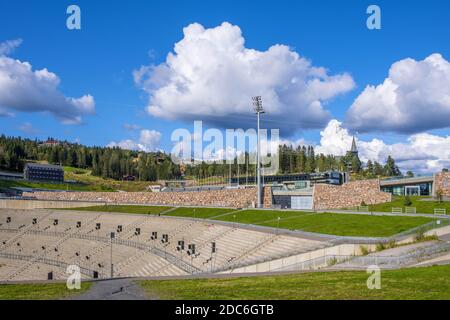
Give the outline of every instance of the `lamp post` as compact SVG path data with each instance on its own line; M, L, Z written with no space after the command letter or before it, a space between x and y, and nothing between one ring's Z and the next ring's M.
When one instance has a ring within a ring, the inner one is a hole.
M110 270L111 277L112 279L114 274L113 271L113 239L115 238L115 234L116 233L112 232L110 234L110 241L111 239L110 248Z
M257 115L257 208L261 208L261 184L260 153L260 114L261 114L265 113L263 108L261 96L257 96L252 98L255 112Z

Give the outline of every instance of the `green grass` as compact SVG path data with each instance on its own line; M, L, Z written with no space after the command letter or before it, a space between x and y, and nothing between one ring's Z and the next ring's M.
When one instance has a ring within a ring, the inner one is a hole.
M170 216L174 216L198 218L206 219L214 217L220 215L225 214L232 211L235 211L235 209L213 208L195 208L181 207L183 208L178 208L173 211L170 212L166 215Z
M100 206L83 207L77 208L67 208L63 210L67 210L85 211L102 212L111 212L122 213L143 214L158 214L170 209L172 207L164 206L149 206L135 205L137 206L131 205L102 205Z
M235 213L216 218L219 220L232 222L236 222L248 224L258 224L260 225L266 222L275 222L276 227L276 222L279 216L281 218L280 222L284 220L289 221L294 218L304 216L311 213L307 213L298 211L288 211L266 210L246 210Z
M118 190L130 192L143 192L147 191L147 187L152 184L152 182L144 181L120 181L107 178L104 178L91 175L91 171L86 169L81 169L69 167L64 167L65 173L65 180L74 180L84 185L89 186L92 190L90 191L114 191Z
M66 181L69 180L76 181L76 183L49 183L31 182L19 180L0 180L0 188L5 187L15 187L34 188L54 190L84 191L95 192L108 192L122 190L120 191L135 192L146 192L148 186L152 184L152 182L144 181L121 181L99 177L91 175L91 170L78 168L64 166L64 177Z
M190 217L194 217L194 209L196 218L208 219L212 218L215 220L274 227L278 227L278 217L280 217L279 226L282 229L299 230L310 232L334 235L345 236L386 237L400 233L433 221L431 218L417 217L387 216L378 216L351 214L323 213L317 213L294 211L258 210L244 210L236 212L234 209L216 208L193 208L181 207L167 213L168 216ZM75 208L68 208L64 210L68 210L127 213L144 214L158 214L170 209L172 207L164 206L103 205L98 206Z
M158 281L138 281L148 295L161 299L216 300L242 299L249 300L277 300L281 299L304 300L355 299L361 300L382 299L391 300L402 299L406 300L421 299L450 299L450 265L421 268L414 268L391 271L381 271L381 290L368 290L366 283L369 275L364 271L326 272L275 276L247 277L223 279L168 280Z
M420 217L402 217L361 215L351 214L321 213L310 213L290 211L269 211L246 210L239 212L219 217L216 219L218 220L274 227L278 227L278 218L280 216L279 227L283 229L297 230L334 235L351 236L384 237L391 236L396 234L433 221L433 219Z
M68 290L65 283L49 284L5 284L0 286L0 300L53 300L65 298L83 293L87 291L91 287L91 283L87 282L82 282L80 290Z
M412 204L410 207L417 207L417 213L423 213L434 214L434 208L445 208L448 214L450 214L450 202L444 202L440 203L437 201L420 201L426 198L424 197L410 197ZM375 212L392 212L392 207L397 207L405 208L404 203L405 197L394 197L392 202L374 205L369 205L369 210Z
M33 182L18 180L0 180L0 188L20 187L25 188L34 188L54 190L84 191L115 191L111 188L103 185L95 185L79 183L55 183Z

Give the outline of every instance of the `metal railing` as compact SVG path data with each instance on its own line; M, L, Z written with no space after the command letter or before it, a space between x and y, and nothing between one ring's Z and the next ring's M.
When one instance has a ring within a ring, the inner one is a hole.
M113 244L116 244L134 248L155 254L186 272L192 274L201 273L202 270L194 266L170 253L154 246L132 240L115 238L111 240ZM106 243L111 243L110 237L95 235L77 233L75 234L71 234L70 237L78 239L96 241ZM64 232L54 231L28 230L28 234L43 235L56 237L60 237L67 236Z
M10 253L0 253L0 257L3 258L13 260L18 260L36 263L41 263L47 265L54 266L60 268L64 270L64 272L68 269L66 268L72 264L57 260L41 257L36 258L36 256L29 255L25 255ZM85 275L92 278L94 277L94 271L84 267L80 267L80 272Z
M368 255L364 256L346 255L326 255L300 262L294 263L270 270L271 271L294 271L313 270L326 267L351 268L366 267L372 265L383 266L386 268L392 268L411 265L431 258L436 255L450 251L450 243L439 243L428 247L416 249L412 252L396 256L374 256Z

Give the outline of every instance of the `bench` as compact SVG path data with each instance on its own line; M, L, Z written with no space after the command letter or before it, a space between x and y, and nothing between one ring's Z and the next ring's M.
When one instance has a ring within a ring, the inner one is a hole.
M405 213L408 214L416 214L417 212L416 207L405 207Z
M445 215L446 213L446 209L444 208L435 208L434 210L434 214L441 214Z

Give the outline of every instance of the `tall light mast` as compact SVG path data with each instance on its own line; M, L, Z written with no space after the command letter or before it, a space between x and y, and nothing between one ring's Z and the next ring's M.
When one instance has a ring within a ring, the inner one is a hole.
M257 115L257 208L261 208L261 195L262 189L261 182L260 151L260 114L261 114L265 113L263 108L261 96L257 96L252 98L255 112Z

